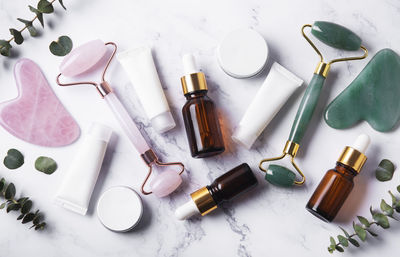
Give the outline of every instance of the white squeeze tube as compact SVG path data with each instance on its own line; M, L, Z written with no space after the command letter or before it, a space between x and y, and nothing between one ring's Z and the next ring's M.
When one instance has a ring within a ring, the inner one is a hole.
M98 123L92 123L81 145L64 178L54 199L55 203L69 210L73 211L82 215L86 214L92 193L94 189L101 168L108 143L112 133L111 128Z
M175 127L176 125L170 111L169 106L162 88L152 55L150 48L146 46L125 51L117 54L117 58L130 78L131 82L147 116L150 120L152 125L159 133L163 133Z
M301 86L304 80L302 80L278 63L274 62L266 79L256 94L255 98L253 99L235 130L232 136L233 140L248 149L250 149L254 142L285 103L297 88Z

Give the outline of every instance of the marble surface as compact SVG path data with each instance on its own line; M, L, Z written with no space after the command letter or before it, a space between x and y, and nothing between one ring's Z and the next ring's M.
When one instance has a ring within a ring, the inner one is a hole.
M6 154L7 149L14 147L21 150L25 156L25 165L14 172L1 167L0 175L16 184L18 193L32 197L36 207L45 212L49 228L39 234L16 222L17 215L0 212L0 256L146 256L328 256L329 235L336 235L339 231L337 224L349 229L356 214L368 216L370 204L378 207L381 197L386 197L388 188L394 190L399 181L400 173L396 172L392 181L381 183L374 178L374 170L382 158L389 158L397 165L400 140L398 128L388 133L375 132L365 122L347 130L335 130L326 125L323 119L323 108L350 83L370 59L333 65L314 118L305 136L297 161L308 177L306 186L288 189L274 187L265 183L257 166L261 158L280 154L287 137L304 87L295 94L278 114L250 151L234 144L230 137L235 126L264 79L273 60L278 62L309 83L318 58L300 34L300 29L303 24L319 20L338 22L359 34L372 55L382 48L389 47L400 53L400 35L396 30L396 24L400 24L400 0L371 1L317 1L263 1L257 0L239 1L233 0L173 1L83 1L65 1L67 13L57 6L55 15L46 15L46 28L37 39L28 38L23 45L16 47L19 57L30 58L40 65L57 95L84 130L93 121L101 122L115 129L87 216L83 217L54 205L52 199L81 141L63 148L46 148L25 143L0 128L0 153ZM163 86L178 125L175 129L161 136L150 127L126 75L117 62L113 63L107 76L135 120L153 141L153 146L164 161L181 159L188 168L182 188L168 198L158 199L152 195L143 197L145 208L144 217L138 228L126 234L110 232L101 225L96 216L95 205L101 193L113 185L127 185L138 190L145 175L145 167L105 104L92 87L59 88L54 82L61 58L50 55L48 44L61 35L69 35L77 45L96 38L117 42L121 50L148 43L152 48ZM191 159L184 131L180 110L185 100L182 94L179 79L182 74L181 57L186 52L195 52L202 70L206 73L210 90L209 94L217 104L222 122L227 151L221 156L204 160ZM351 143L362 132L371 135L372 145L366 154L369 158L363 171L356 179L356 187L339 214L337 221L331 224L324 223L307 212L304 207L309 197L326 170L333 167L344 146ZM257 189L207 216L182 222L173 217L174 209L187 200L190 193L242 162L249 163L261 183ZM214 54L216 46L226 32L239 27L251 27L260 32L269 43L270 57L267 69L256 78L240 80L229 77L219 68ZM370 239L358 249L352 247L342 256L368 256L389 255L398 250L399 224L394 224L388 231L376 230L380 235L377 239ZM37 1L14 1L0 0L0 36L8 35L8 26L20 26L16 17L29 18L30 14L26 6ZM8 59L0 58L0 102L17 96L12 75L12 67L18 58ZM40 155L47 155L57 160L60 168L50 177L33 169L33 162ZM343 56L339 51L323 47L328 56Z

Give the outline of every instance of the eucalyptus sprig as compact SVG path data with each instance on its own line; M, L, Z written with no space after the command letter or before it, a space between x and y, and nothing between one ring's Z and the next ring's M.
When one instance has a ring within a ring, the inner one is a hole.
M11 42L14 41L18 46L24 42L24 38L22 32L26 29L28 30L29 34L33 37L37 36L37 31L33 24L33 22L37 19L44 28L44 20L43 18L44 14L49 14L54 12L53 2L58 1L62 7L62 8L66 10L62 0L53 0L49 1L45 0L40 0L38 3L36 8L32 6L28 6L30 11L36 15L32 19L28 20L20 18L16 19L25 25L20 29L10 28L9 30L12 37L8 40L2 39L0 41L0 54L4 56L10 56L10 50L12 47Z
M335 238L331 236L330 239L330 245L327 250L331 253L335 251L344 252L344 248L349 246L349 244L358 247L360 246L359 242L355 239L356 235L361 241L366 241L367 233L374 237L379 236L371 230L371 226L377 226L387 230L390 226L389 219L390 218L394 220L399 221L396 217L393 216L395 212L400 213L400 199L395 196L391 191L387 191L390 194L392 202L390 206L383 198L381 201L380 210L374 211L371 205L370 211L372 218L371 222L366 218L362 216L357 216L359 223L355 223L353 220L353 225L354 233L350 234L344 229L340 227L344 235L338 235L337 238L338 242L336 242ZM400 184L397 188L397 190L400 194Z
M15 198L16 190L15 185L12 183L7 184L3 177L0 181L0 195L7 200L0 205L0 209L6 208L7 214L11 211L20 211L20 215L18 216L17 220L22 220L22 224L30 223L31 221L33 225L29 228L35 228L35 230L42 230L46 227L46 223L43 220L43 215L37 209L34 213L31 210L33 203L28 197L22 197L18 199Z

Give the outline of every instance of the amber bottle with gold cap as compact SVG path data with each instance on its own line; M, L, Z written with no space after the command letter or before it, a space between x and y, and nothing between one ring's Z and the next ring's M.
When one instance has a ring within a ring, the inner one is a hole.
M182 88L187 101L182 110L183 117L189 145L192 157L201 158L212 156L222 153L225 149L221 132L219 121L214 103L207 95L208 90L204 73L197 71L193 55L185 55L183 58L184 69L186 75L181 78Z
M370 141L368 135L362 134L357 139L352 147L348 146L345 148L338 160L335 168L328 171L319 184L306 206L306 209L319 218L327 222L332 221L335 217L344 203L354 186L354 178L361 170L367 158L364 153L368 146Z

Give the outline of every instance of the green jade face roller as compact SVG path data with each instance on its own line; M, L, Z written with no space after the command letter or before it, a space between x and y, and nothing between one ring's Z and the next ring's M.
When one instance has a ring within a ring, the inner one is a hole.
M300 185L304 184L305 178L303 173L294 161L296 155L303 137L309 124L317 104L323 84L330 69L331 64L337 62L364 59L368 54L367 49L361 45L361 39L354 33L348 29L337 24L323 21L316 21L313 25L307 24L302 27L302 34L319 56L320 60L315 71L311 81L304 94L293 123L288 140L284 148L282 156L261 160L259 167L262 171L266 172L265 179L269 182L275 185L286 187L292 186L293 184ZM354 51L360 49L364 51L364 55L357 57L353 57L334 59L326 63L324 61L321 53L314 44L307 36L303 30L308 27L311 27L311 34L315 36L320 41L334 48L350 51ZM302 178L297 182L295 173L283 166L272 164L266 169L262 166L266 162L282 159L287 155L290 156L292 164Z

